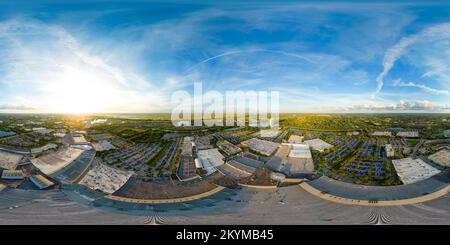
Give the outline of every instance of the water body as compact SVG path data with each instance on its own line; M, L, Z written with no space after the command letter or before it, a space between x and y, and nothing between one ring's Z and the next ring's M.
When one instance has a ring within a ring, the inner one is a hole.
M0 131L0 137L6 137L11 136L16 134L15 132L9 131Z
M434 133L433 132L432 137L442 137L440 136L446 137L450 137L450 129L446 129L448 130L445 130L441 133Z
M443 134L445 137L449 137L450 135L450 129L445 130L443 132Z
M405 129L401 127L389 127L391 128L387 128L386 130L393 131L402 131Z

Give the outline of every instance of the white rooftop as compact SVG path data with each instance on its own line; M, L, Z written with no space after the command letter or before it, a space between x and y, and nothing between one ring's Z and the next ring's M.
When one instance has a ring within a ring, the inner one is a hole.
M215 172L215 168L224 164L224 156L219 152L217 148L213 148L215 149L200 150L197 154L198 158L198 162L201 164L202 168L206 170L209 174Z
M276 137L282 133L278 130L272 129L265 129L258 132L260 133L260 137L267 138L271 138Z
M269 156L274 153L277 149L279 145L279 144L274 142L263 140L257 138L253 138L242 142L242 144L247 146L253 150L259 153L264 155Z
M376 131L371 135L376 136L392 136L392 132L388 131Z
M417 182L429 178L434 175L439 173L440 171L429 165L422 160L418 158L419 159L414 159L410 158L405 158L397 160L393 160L392 162L395 168L398 175L401 179L404 184L409 184Z
M42 172L47 175L52 174L65 167L79 157L85 150L77 149L72 147L68 147L60 150L58 152L45 155L31 160L34 166L38 168Z
M396 135L396 136L401 137L419 137L419 132L415 131L401 131L403 132L398 132Z
M292 147L290 147L290 151L288 156L294 158L312 158L311 152L308 145L304 143L294 143L292 144L288 144Z
M295 135L291 135L288 140L289 143L298 143L302 142L304 138L303 136Z
M315 150L322 152L323 151L326 149L331 148L334 146L318 138L317 139L307 140L303 142L305 143L311 147Z
M116 169L102 164L99 164L96 166L87 173L85 177L81 180L79 184L84 185L92 189L96 190L100 190L106 193L111 194L118 190L118 189L124 185L133 174L132 172L128 172Z
M437 164L442 165L440 166L446 167L450 166L450 150L448 149L443 149L429 156L428 159L432 161Z
M22 158L23 156L19 154L12 153L0 150L0 167L7 169L14 169L18 164Z
M101 152L102 151L107 151L113 149L115 149L115 147L109 142L105 140L102 140L102 141L95 143L92 144L93 148L97 151Z

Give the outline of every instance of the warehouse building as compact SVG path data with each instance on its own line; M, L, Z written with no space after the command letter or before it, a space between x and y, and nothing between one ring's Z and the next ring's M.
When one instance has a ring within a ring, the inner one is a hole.
M102 164L98 164L85 175L79 184L84 185L94 190L98 190L108 194L112 194L124 185L129 179L133 174L133 172L129 172L116 169Z
M392 162L395 168L398 175L404 184L409 184L421 181L431 177L432 176L439 173L440 171L434 168L426 163L422 160L418 158L419 159L413 159L409 157L403 159L397 160L393 160Z
M20 180L24 179L24 176L22 171L20 170L3 170L2 173L1 177L2 179L13 180Z
M95 143L92 144L93 148L97 151L99 152L112 150L116 148L109 142L105 140L102 140L102 141Z
M415 138L419 137L419 132L415 131L401 131L403 132L398 132L396 135L396 136L401 137L411 138Z
M277 149L279 145L280 144L269 141L263 140L257 138L253 138L240 143L243 145L248 147L252 150L262 155L269 156L271 156Z
M217 148L213 148L215 149L200 150L197 154L198 158L196 163L198 168L199 167L207 171L207 175L214 173L216 171L216 167L220 166L224 164L224 156L219 152Z
M296 176L302 174L310 174L314 172L314 166L312 157L310 149L308 145L304 143L283 143L278 149L274 156L265 164L270 169L274 171L283 173L287 176Z
M325 150L333 147L334 146L318 138L317 139L307 140L303 143L305 143L309 146L315 150L320 151L318 152L323 152Z
M303 141L304 137L304 136L295 135L291 135L288 140L288 143L301 143Z
M450 165L450 150L448 149L443 149L429 156L428 159L439 165L443 167L449 167Z
M43 176L41 175L34 175L30 177L30 181L40 189L45 189L50 187L54 185L54 183Z
M392 132L388 131L376 131L371 135L376 136L384 136L388 137L392 136Z

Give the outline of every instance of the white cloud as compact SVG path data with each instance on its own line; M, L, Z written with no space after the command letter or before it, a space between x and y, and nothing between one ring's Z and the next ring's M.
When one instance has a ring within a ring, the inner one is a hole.
M8 98L11 103L29 105L35 108L50 110L71 106L91 107L95 110L122 112L142 112L170 110L169 95L173 90L190 88L193 82L205 82L205 89L232 89L265 88L276 85L284 88L288 91L286 108L300 110L340 110L339 106L350 106L354 104L372 104L368 98L373 94L363 86L370 80L367 72L359 67L353 56L361 56L366 53L371 57L378 53L383 43L392 41L409 20L409 16L385 14L382 19L361 10L362 5L351 9L330 5L308 5L249 9L207 9L191 12L176 18L170 18L149 24L128 24L115 26L104 39L93 30L89 39L91 43L84 42L60 26L48 25L40 22L19 20L0 23L0 44L6 43L5 49L0 46L0 53L4 54L0 70L6 71L0 82L0 87L7 87L21 95ZM255 30L284 30L291 26L298 35L290 40L271 43L262 42L234 43L221 39L221 31L239 31L246 35ZM360 52L350 54L335 47L340 55L329 53L310 53L321 49L309 49L310 44L301 37L316 33L321 27L338 32L344 38L334 45L351 47ZM328 12L357 15L366 25L354 24L361 27L344 35L328 23ZM402 41L385 54L385 72L381 79L381 89L384 77L394 65L396 61L417 38L409 37L409 41ZM305 93L299 96L292 91L299 87ZM374 102L382 107L387 103L380 98ZM233 20L223 25L216 25L225 18ZM259 53L251 57L243 57L251 53ZM375 47L368 47L370 43L376 43ZM362 8L368 11L373 5ZM360 44L355 46L348 39ZM374 30L368 28L376 23ZM353 91L352 84L359 87ZM192 62L201 62L192 67Z
M393 83L393 86L400 87L414 87L419 88L427 92L438 94L449 94L449 91L447 90L441 90L432 88L425 85L413 83L414 82L403 82L399 79L395 79Z
M438 40L446 39L450 38L450 23L441 24L429 27L418 33L403 38L392 47L387 50L384 56L383 61L383 70L376 79L377 85L376 89L375 94L378 95L382 88L384 84L384 79L389 72L393 67L395 63L401 56L405 54L410 46L416 43L421 42L432 42Z
M32 107L43 112L139 112L164 110L167 106L164 95L160 93L158 89L139 75L133 72L111 64L105 58L88 51L77 39L60 26L50 25L33 20L15 19L0 23L0 52L5 55L0 65L0 69L4 71L3 76L0 80L0 86L12 92L6 98L8 102L13 104L22 103L26 100L26 107Z
M445 107L441 106L435 105L431 102L425 100L421 100L411 101L400 100L397 104L389 103L368 103L351 106L346 108L346 111L425 111L434 111L445 110Z
M6 104L2 104L4 105L0 105L0 110L3 111L26 111L33 110L33 108L32 107L28 107L24 105L16 105Z

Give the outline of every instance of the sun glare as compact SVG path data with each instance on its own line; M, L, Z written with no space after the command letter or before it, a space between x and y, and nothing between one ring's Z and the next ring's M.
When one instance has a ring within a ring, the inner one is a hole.
M95 73L87 69L83 70L78 67L74 68L75 67L63 67L62 72L48 80L44 89L48 96L46 104L47 110L54 112L72 114L85 114L97 112L104 112L110 104L117 100L117 93L118 89L115 84L107 75L101 73Z

